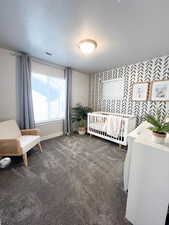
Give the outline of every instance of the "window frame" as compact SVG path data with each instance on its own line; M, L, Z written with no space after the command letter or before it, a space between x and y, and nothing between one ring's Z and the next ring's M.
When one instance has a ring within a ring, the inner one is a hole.
M65 119L66 107L66 82L65 85L65 107L64 116L57 117L53 119L45 120L36 122L36 120L35 120L35 124L38 126L44 125L45 124L49 124L53 122L62 121ZM65 81L65 79L58 76L57 78L57 76L41 73L40 73L32 71L31 74L31 84L33 79L33 74L38 74L43 76L47 76ZM33 86L32 88L32 103L33 101ZM33 112L34 110L34 102L33 104ZM35 114L34 113L34 118L35 118Z

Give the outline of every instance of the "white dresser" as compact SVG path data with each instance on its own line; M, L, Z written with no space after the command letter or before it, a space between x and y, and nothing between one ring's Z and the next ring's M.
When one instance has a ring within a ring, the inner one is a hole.
M169 137L164 145L158 144L153 143L151 139L151 133L148 134L141 134L134 140L132 148L133 148L130 165L130 172L128 188L128 195L126 213L126 218L134 225L165 225L166 216L169 203Z

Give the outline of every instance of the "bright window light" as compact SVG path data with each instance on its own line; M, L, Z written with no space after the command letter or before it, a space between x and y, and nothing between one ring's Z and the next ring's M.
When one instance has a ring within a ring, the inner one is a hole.
M63 119L65 114L65 94L66 90L65 85L65 81L64 79L60 79L53 76L45 75L44 74L32 73L32 91L33 101L34 113L35 121L36 123L40 123L57 120L58 119Z

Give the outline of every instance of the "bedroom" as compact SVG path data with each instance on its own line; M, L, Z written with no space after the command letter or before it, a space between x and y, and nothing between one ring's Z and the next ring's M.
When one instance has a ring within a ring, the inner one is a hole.
M0 224L25 225L39 224L60 225L121 225L125 224L142 225L168 225L169 189L169 126L168 122L169 100L169 47L168 14L169 4L167 0L145 0L141 1L129 0L96 0L88 1L74 0L20 1L0 0L0 168ZM146 129L153 125L152 131Z

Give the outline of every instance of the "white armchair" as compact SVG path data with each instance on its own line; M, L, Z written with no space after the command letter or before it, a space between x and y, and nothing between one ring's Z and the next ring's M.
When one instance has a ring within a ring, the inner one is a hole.
M145 121L141 123L135 130L130 133L129 132L128 139L128 148L124 164L123 176L124 186L124 190L126 191L128 190L128 186L130 173L130 168L132 152L134 150L133 147L133 143L136 138L141 134L143 133L148 134L150 132L147 128L151 126L148 122Z
M5 121L0 123L0 157L5 156L22 156L23 158L25 167L29 166L28 165L27 154L27 152L35 146L38 145L41 152L42 152L42 148L40 142L40 131L37 129L32 129L20 130L15 120L8 120L10 121Z

